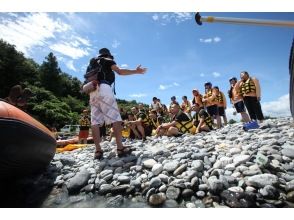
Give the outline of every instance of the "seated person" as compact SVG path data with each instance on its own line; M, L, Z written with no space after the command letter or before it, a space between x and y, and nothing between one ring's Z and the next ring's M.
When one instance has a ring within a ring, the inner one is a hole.
M141 139L146 140L146 136L151 136L152 132L152 128L150 120L148 116L143 111L139 111L137 107L133 107L131 110L135 117L135 120L131 121L129 121L129 124L131 129L134 133L136 137L143 138Z
M179 136L183 134L184 133L195 133L196 128L193 126L192 121L186 113L182 112L180 107L179 104L172 104L170 110L173 116L172 121L173 122L161 124L157 129L155 133L159 136L165 135L170 136Z
M192 116L193 124L197 129L198 126L200 121L199 112L202 108L198 105L200 104L195 103L191 108L191 112L195 112L196 113Z
M196 131L196 133L200 133L202 131L208 131L206 132L213 130L213 122L211 117L204 109L200 109L199 105L194 105L194 108L197 114L198 111L198 114L199 120L198 125Z

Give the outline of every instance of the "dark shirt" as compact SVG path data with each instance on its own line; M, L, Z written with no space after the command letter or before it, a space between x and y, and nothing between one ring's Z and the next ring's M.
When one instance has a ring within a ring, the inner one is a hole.
M104 80L109 81L107 82L113 83L115 80L115 75L111 68L112 65L116 65L116 62L111 59L107 58L102 58L100 61L100 63L102 66L103 73L107 74L106 75L105 79L104 76L98 76L98 80L100 81L101 79Z

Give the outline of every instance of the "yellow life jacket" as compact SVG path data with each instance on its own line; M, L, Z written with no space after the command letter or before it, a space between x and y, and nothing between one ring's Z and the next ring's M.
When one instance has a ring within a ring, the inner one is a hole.
M243 95L247 94L251 92L255 92L256 91L256 87L253 80L250 77L246 82L242 83L240 90L241 88L241 94Z
M122 130L122 137L127 138L129 138L130 134L130 128L128 127L124 127Z
M187 121L176 121L176 125L174 125L178 128L179 132L184 133L193 133L191 134L195 133L196 129L197 128L193 125L193 121L191 119ZM182 112L177 113L180 114L182 114ZM186 115L188 118L190 117L186 114ZM185 114L184 112L183 114Z
M223 95L222 92L219 92L219 93L216 97L217 102L222 104L223 103L224 103Z
M206 94L205 92L205 97L208 98L212 96L213 94L213 89L209 89L207 92ZM209 101L209 102L206 103L206 106L208 104L212 104L218 100L215 98L214 99Z
M90 127L90 122L88 118L86 117L82 117L79 122L81 127Z
M144 119L142 117L142 125L145 126L151 126L152 124L152 123L149 117L145 112L141 111L136 115L136 116L137 119L141 118L139 116L143 114L145 116Z
M209 115L207 116L206 116L204 120L207 126L211 129L213 128L213 123L212 119Z

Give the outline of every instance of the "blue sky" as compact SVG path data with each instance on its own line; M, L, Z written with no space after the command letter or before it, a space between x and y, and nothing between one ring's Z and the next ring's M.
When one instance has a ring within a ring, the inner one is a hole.
M90 58L97 55L99 48L106 47L110 49L113 54L118 65L122 67L134 68L139 64L149 69L145 75L122 76L116 75L116 87L117 97L121 99L132 100L150 104L153 96L160 98L164 104L169 104L171 96L175 95L180 102L183 95L187 95L190 100L192 96L192 88L198 88L202 93L204 89L203 83L210 81L226 93L229 88L228 79L233 76L239 77L239 73L245 70L260 80L262 91L262 105L266 115L289 115L288 95L289 91L289 72L288 67L290 47L292 43L294 28L219 24L209 24L205 23L201 26L196 25L194 19L194 13L167 13L163 12L141 13L130 12L112 13L100 12L102 13L0 13L0 37L14 45L27 56L41 64L50 51L58 57L59 65L63 71L82 80L84 72ZM202 13L203 16L229 17L286 20L294 21L294 13ZM228 109L228 114L232 113L232 109Z

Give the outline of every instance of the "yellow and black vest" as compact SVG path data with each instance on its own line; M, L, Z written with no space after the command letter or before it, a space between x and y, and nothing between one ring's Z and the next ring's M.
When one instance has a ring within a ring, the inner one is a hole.
M200 109L199 115L201 118L204 117L204 121L207 126L212 130L213 128L213 121L210 115L203 109L201 111Z
M193 133L191 134L195 133L196 129L194 125L193 126L193 121L190 119L187 121L178 121L177 119L176 124L177 129L178 127L179 132L184 133ZM185 114L186 113L181 112L177 115L181 114ZM187 116L188 115L186 115L188 119L189 117Z
M90 126L90 120L88 119L89 118L84 116L79 120L80 130L87 130Z
M242 95L247 94L251 92L255 92L256 91L256 87L252 79L250 77L247 81L242 84L240 90L241 88L241 93Z
M213 94L213 90L211 89L210 88L206 94L205 93L206 98L208 98L212 96ZM214 99L208 102L212 103L218 100L215 99L217 98Z
M136 116L137 119L141 118L142 120L142 125L145 126L150 126L152 125L152 121L151 120L147 114L144 113L146 112L140 111Z
M216 97L217 102L222 104L223 103L224 103L223 95L220 91L219 93Z

